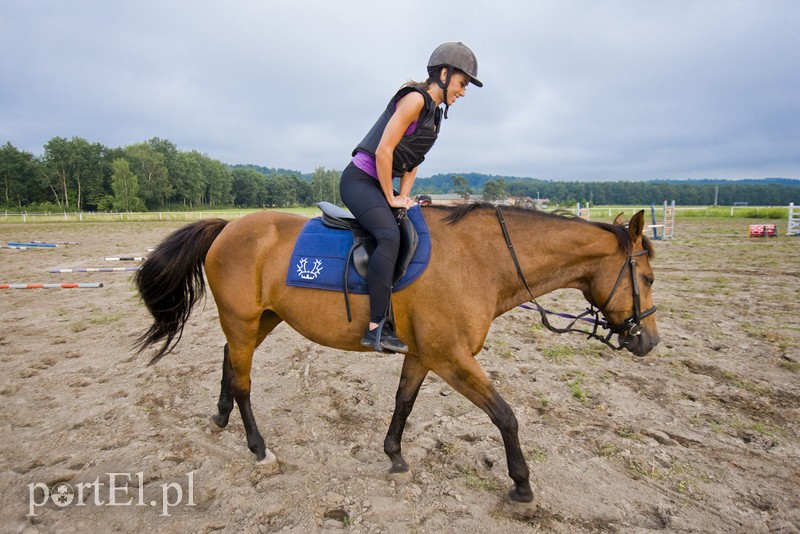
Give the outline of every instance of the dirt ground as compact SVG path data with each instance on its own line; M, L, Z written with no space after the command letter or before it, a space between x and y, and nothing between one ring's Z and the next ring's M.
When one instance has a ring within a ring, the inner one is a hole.
M748 239L746 219L678 219L675 240L655 243L656 298L661 344L645 358L614 351L581 336L551 334L532 313L519 308L496 320L479 360L515 410L539 508L533 519L516 519L503 505L510 483L499 433L481 412L434 375L425 382L404 436L404 455L413 468L411 477L390 476L382 446L393 406L402 357L338 351L314 345L282 325L255 354L252 399L256 419L281 468L277 471L261 468L247 449L242 423L235 410L225 431L211 432L208 422L218 398L223 342L212 297L196 309L177 351L152 367L130 347L149 322L126 272L48 274L50 268L123 266L132 262L106 262L104 256L141 256L181 223L0 224L0 241L78 241L49 250L0 250L0 282L103 282L103 289L0 289L0 400L2 407L0 449L0 532L218 532L487 533L800 532L800 273L800 238ZM540 300L552 310L579 312L585 307L578 292L558 292Z

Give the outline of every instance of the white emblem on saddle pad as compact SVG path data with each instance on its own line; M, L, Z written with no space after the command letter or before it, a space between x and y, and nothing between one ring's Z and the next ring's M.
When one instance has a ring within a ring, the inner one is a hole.
M308 280L312 280L316 279L322 270L322 260L318 259L314 260L311 270L308 270L308 258L302 258L297 265L298 276L303 279Z

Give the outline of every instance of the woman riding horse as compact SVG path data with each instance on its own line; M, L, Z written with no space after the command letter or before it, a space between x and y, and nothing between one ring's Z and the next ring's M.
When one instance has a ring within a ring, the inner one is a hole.
M369 262L367 280L370 304L369 324L360 343L365 346L378 346L385 352L408 352L408 346L397 337L387 320L394 272L400 245L400 233L392 208L410 208L414 202L409 196L419 165L436 140L441 124L441 103L445 104L444 119L450 106L459 98L464 96L469 82L479 87L483 85L477 78L477 60L471 49L459 42L448 42L437 47L430 57L427 68L429 77L424 83L408 82L393 96L384 112L353 152L352 160L342 173L340 184L341 198L365 230L376 240L377 246ZM400 177L400 194L394 194L393 179ZM376 345L378 335L381 342Z
M401 445L404 428L425 377L432 371L488 415L500 432L513 485L508 497L516 503L531 503L534 497L528 468L519 439L516 417L475 357L481 352L493 320L520 305L559 288L576 288L603 319L594 323L600 327L617 336L619 347L643 357L659 343L652 289L654 279L651 244L644 235L644 211L638 212L627 226L588 221L536 211L466 203L458 208L428 207L424 212L434 253L420 278L393 296L397 331L409 342L409 351L405 354L392 417L383 446L394 472L408 472ZM202 299L208 279L226 340L217 413L212 416L213 428L226 427L235 402L242 418L248 446L258 462L272 465L277 461L259 430L251 403L251 374L254 352L282 321L313 342L347 351L367 351L358 340L362 325L369 320L367 296L353 296L353 323L348 323L340 292L287 286L286 281L295 241L309 219L298 215L263 210L231 221L206 219L177 230L156 247L136 274L136 285L154 321L140 339L142 349L159 343L153 362L170 352L180 339L194 306ZM453 263L454 255L464 260Z

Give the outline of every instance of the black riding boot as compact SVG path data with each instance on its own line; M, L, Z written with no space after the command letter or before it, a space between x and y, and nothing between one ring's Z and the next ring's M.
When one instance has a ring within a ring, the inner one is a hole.
M391 353L402 352L408 352L408 346L396 337L390 324L384 319L377 328L370 330L368 326L360 343L365 346L371 346L375 351Z

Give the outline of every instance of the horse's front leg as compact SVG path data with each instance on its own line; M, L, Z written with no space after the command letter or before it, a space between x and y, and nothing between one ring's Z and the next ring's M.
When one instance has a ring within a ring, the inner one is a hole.
M534 497L529 480L529 469L523 455L518 436L518 423L512 409L495 389L474 357L470 355L455 360L441 361L432 370L438 374L456 390L488 414L491 420L501 433L507 458L508 474L515 484L509 493L510 500L520 503L531 503Z
M522 502L531 502L534 496L529 481L529 469L521 449L518 436L518 422L511 408L498 392L493 391L486 409L493 423L497 426L501 433L507 457L508 472L516 486L509 491L509 496L513 501Z
M392 462L390 473L403 473L408 471L409 467L402 455L401 450L402 436L407 419L412 410L420 388L429 370L423 366L417 357L409 355L405 357L396 397L395 409L392 418L384 443L384 450Z

